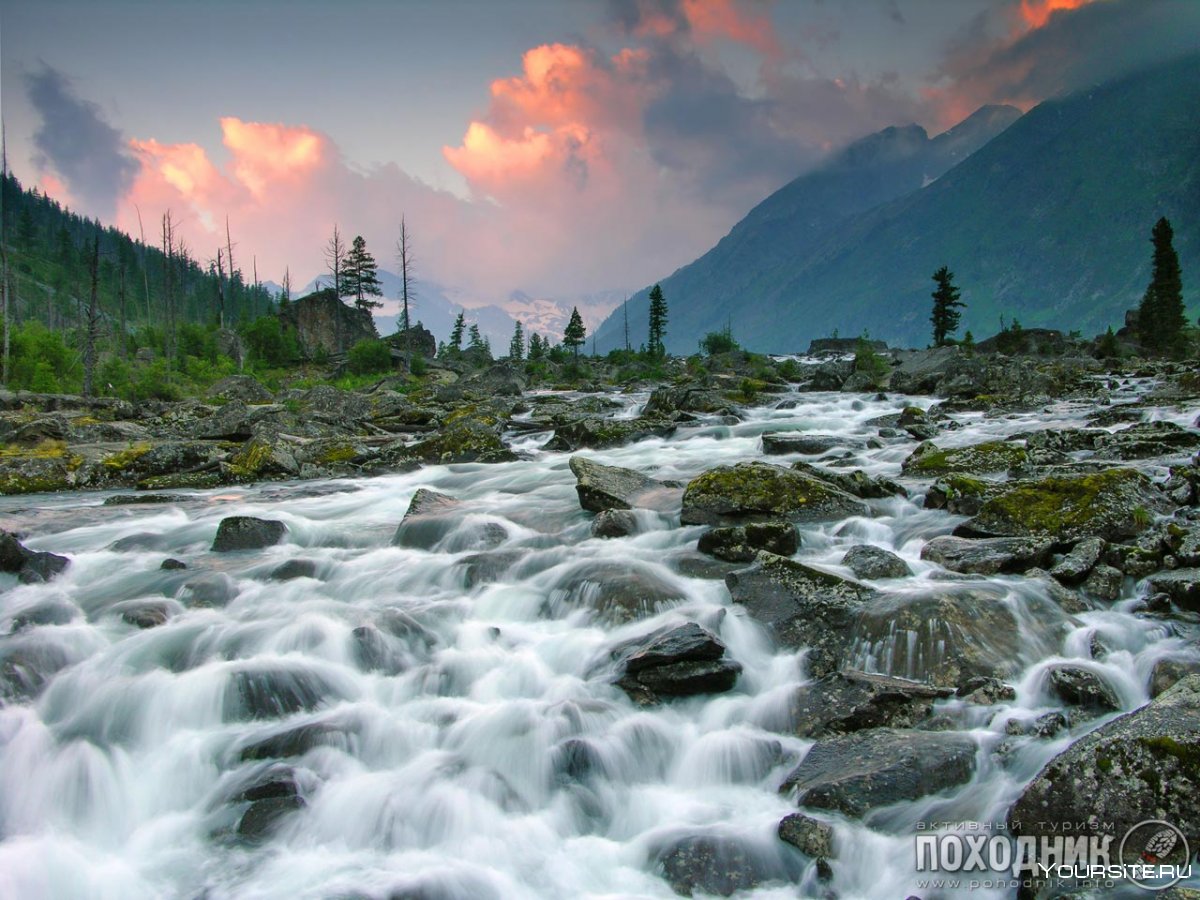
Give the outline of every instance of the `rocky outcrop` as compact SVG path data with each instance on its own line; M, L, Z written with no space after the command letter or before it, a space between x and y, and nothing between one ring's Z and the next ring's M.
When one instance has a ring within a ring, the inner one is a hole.
M1146 706L1111 721L1077 741L1049 763L1027 787L1008 815L1010 827L1019 835L1051 835L1050 828L1059 822L1110 822L1117 840L1135 825L1146 820L1166 820L1180 829L1194 847L1200 838L1200 674L1187 677Z
M321 354L334 355L347 353L360 340L379 338L371 313L344 304L333 290L325 289L297 299L278 314L284 326L294 331L300 348L305 357L311 359Z
M283 522L275 520L267 520L246 516L235 516L222 519L220 523L211 549L215 552L227 552L260 549L280 543L289 530Z
M418 321L417 323L407 330L398 330L384 339L393 347L405 353L409 352L427 359L433 359L437 352L437 344L434 335Z
M751 462L730 466L721 466L708 471L689 482L683 498L682 520L683 524L701 524L723 526L782 519L807 522L836 520L867 513L867 507L861 501L828 483L783 467L757 462Z

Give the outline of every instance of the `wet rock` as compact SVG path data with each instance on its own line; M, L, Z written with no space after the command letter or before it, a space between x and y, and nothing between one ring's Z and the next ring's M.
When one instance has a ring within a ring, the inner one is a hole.
M583 509L597 513L607 510L627 510L636 508L663 509L673 508L678 501L678 491L675 487L648 477L632 470L603 465L583 457L574 456L569 459L569 467L577 480L576 490Z
M1171 505L1143 473L1125 468L1089 474L1054 476L1016 486L985 502L976 516L958 530L965 534L992 536L1041 536L1059 542L1076 541L1093 536L1113 541L1134 537L1149 528L1155 513L1169 513Z
M840 812L852 818L862 818L875 809L945 791L966 784L974 774L977 745L970 737L958 733L907 731L881 728L819 741L785 780L780 792L793 794L801 806Z
M1177 683L1190 675L1200 675L1200 659L1185 657L1166 657L1156 661L1150 675L1149 693L1153 699L1168 690Z
M375 671L390 676L399 674L406 669L404 659L392 646L388 638L378 629L371 625L364 625L354 628L351 634L353 655L359 668L364 671Z
M965 680L957 689L956 695L964 699L968 702L980 705L990 705L1014 700L1017 695L1014 688L997 678L986 676L976 676Z
M426 488L420 488L414 493L407 510L393 537L392 543L401 546L430 550L452 531L462 515L462 501L448 495Z
M1118 697L1110 685L1100 676L1086 668L1067 664L1059 664L1050 668L1047 677L1047 690L1059 699L1068 704L1099 712L1107 712L1119 710L1121 705Z
M852 447L861 447L862 443L843 436L828 434L811 434L796 432L762 434L762 445L764 454L775 455L798 453L805 455L819 455L834 449Z
M70 561L65 557L46 552L28 550L12 532L0 530L0 572L16 575L21 583L42 583L52 579L66 569Z
M652 392L643 411L644 416L650 418L667 418L678 412L710 414L724 412L730 410L730 404L718 392L702 386L694 385L668 386L658 387Z
M695 893L727 897L737 892L752 889L766 882L786 879L794 874L778 855L771 855L750 844L736 838L710 835L680 837L654 854L655 866L677 894L690 897Z
M143 601L131 601L120 605L120 613L122 620L131 625L140 629L147 629L159 626L164 624L181 611L180 604L171 601L145 600Z
M1101 432L1095 448L1098 455L1124 460L1133 460L1167 456L1184 456L1200 448L1200 434L1168 421L1157 421L1135 424L1115 432Z
M744 606L752 617L765 626L780 646L794 649L809 648L807 666L812 677L820 677L838 669L853 638L854 626L867 603L877 595L873 590L863 585L776 555L760 552L751 567L733 572L726 576L726 584L734 601Z
M833 857L833 842L834 834L832 826L801 813L794 813L785 817L779 824L777 833L781 840L795 847L803 854L814 859L827 859Z
M147 492L145 493L113 495L105 499L104 506L119 505L173 504L183 503L195 499L184 495Z
M234 579L223 572L199 578L186 583L180 591L179 600L187 608L222 608L228 605L240 592Z
M651 437L668 437L676 431L677 424L672 421L643 417L635 419L619 419L586 417L557 426L553 438L544 446L546 450L570 452L585 449L601 449L621 446Z
M614 651L620 658L617 684L638 703L653 703L665 698L724 692L732 689L742 669L740 664L726 657L726 647L716 636L692 622L677 627L659 631L629 643Z
M1025 462L1027 455L1025 448L1015 443L1000 441L991 441L969 446L947 449L939 448L929 442L921 443L902 464L902 472L915 477L931 477L955 473L969 475L998 472L1004 472Z
M275 520L267 520L246 516L235 516L222 519L220 523L211 549L215 552L228 552L259 549L278 544L282 542L288 530L283 522Z
M714 468L692 480L684 493L681 523L721 526L782 519L807 522L836 520L867 513L867 507L861 501L830 484L782 467L757 462Z
M238 752L238 757L241 762L292 758L302 756L318 747L332 747L349 751L356 728L353 721L345 717L336 717L284 728L273 732L264 737L256 737L243 744Z
M330 698L341 699L340 693L325 678L313 671L302 667L259 663L247 665L230 673L230 679L225 699L225 720L277 718L303 711L311 711Z
M861 544L851 547L843 556L841 564L851 569L858 578L873 580L884 578L898 578L911 576L912 572L907 563L897 555L885 549L871 545Z
M0 702L23 702L34 699L39 695L52 676L75 661L60 644L39 639L36 631L9 640L0 645Z
M407 451L413 458L434 464L447 464L467 462L494 463L515 461L517 455L503 443L500 433L503 422L490 413L482 412L476 416L465 415L448 422L436 434L409 447Z
M1089 611L1095 608L1095 604L1083 594L1076 590L1069 589L1052 577L1049 572L1036 567L1027 570L1024 574L1026 579L1037 582L1046 592L1047 596L1057 604L1064 612L1073 615Z
M954 474L939 478L932 484L926 493L924 504L925 508L936 509L944 509L952 514L971 516L976 515L985 502L1011 489L1012 485L1001 482L986 481L965 475Z
M913 727L931 714L934 700L953 695L953 689L935 687L889 676L869 674L846 669L797 688L790 702L790 721L797 736L808 738L818 738L885 726L900 728Z
M788 522L749 523L744 526L728 526L713 529L701 535L698 542L699 552L730 562L752 562L756 552L760 550L783 556L791 556L798 551L800 544L799 534L795 526Z
M185 570L188 568L187 564L177 559L171 558L167 558L162 561L160 565L160 569L166 571L172 571Z
M1051 540L1025 537L969 539L945 535L934 538L926 544L921 553L922 559L934 562L953 572L986 575L1021 572L1033 567L1041 566L1049 557L1052 545Z
M1050 570L1050 574L1063 583L1076 584L1085 579L1089 573L1099 560L1105 548L1105 543L1102 539L1094 537L1080 541Z
M290 774L273 773L234 797L233 802L250 803L239 819L235 832L241 840L251 844L262 844L270 838L286 816L306 806L298 785Z
M1070 619L1049 599L1036 596L1022 597L1019 620L1007 592L996 588L947 587L919 595L885 595L861 610L853 626L855 658L876 660L876 666L892 675L944 687L958 688L977 676L1011 680L1028 664L1058 650Z
M1178 827L1191 842L1200 836L1200 675L1188 676L1146 706L1111 721L1083 737L1050 762L1028 786L1008 814L1009 827L1019 836L1052 836L1050 828L1058 823L1095 821L1112 825L1104 831L1119 837L1144 820L1165 820Z
M271 580L282 581L292 580L298 578L317 578L318 565L316 561L304 559L293 559L285 562L275 568L269 575Z
M53 598L35 603L14 613L11 618L9 630L14 633L38 626L68 624L80 615L80 611L74 604L64 600Z
M789 466L792 470L801 474L829 484L846 493L861 499L873 499L908 495L907 489L893 480L880 476L871 476L859 469L847 470L837 470L826 468L802 461L798 461Z
M545 606L545 614L552 616L567 615L580 609L590 609L599 621L610 625L621 624L650 616L661 608L678 603L685 599L684 591L655 567L641 562L608 560L588 560L573 565L563 572L549 592Z
M637 518L631 510L623 509L607 509L598 513L592 523L591 532L594 537L603 538L615 538L628 536L637 532Z
M1152 591L1165 593L1176 605L1185 610L1200 611L1200 568L1182 568L1169 571L1156 573L1149 578L1147 584Z
M1102 564L1096 566L1088 576L1083 585L1083 589L1088 595L1110 601L1118 599L1121 593L1124 577L1123 573L1112 567Z
M468 589L482 584L496 581L514 565L522 559L524 554L520 551L509 550L505 551L489 551L468 556L459 560L456 564L464 570L465 585Z

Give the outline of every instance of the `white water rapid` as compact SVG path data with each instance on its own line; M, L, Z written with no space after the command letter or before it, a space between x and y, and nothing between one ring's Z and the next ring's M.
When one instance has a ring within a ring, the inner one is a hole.
M779 732L791 690L805 678L802 653L779 652L716 578L693 577L699 527L679 527L679 514L638 511L639 534L618 539L593 539L564 454L540 451L548 434L514 437L521 462L435 466L399 476L205 490L167 505L104 506L105 493L0 498L0 526L20 532L27 547L69 556L70 567L50 583L31 585L0 577L0 662L39 682L0 708L0 898L30 898L560 898L675 897L654 859L673 838L701 834L737 836L762 856L761 865L789 876L747 893L749 897L930 898L914 868L917 821L1000 821L1023 787L1050 758L1105 718L1083 724L1054 740L1018 737L1003 766L992 753L1011 718L1027 720L1059 707L1042 688L1046 666L1069 659L1105 675L1126 711L1145 703L1154 660L1185 649L1181 626L1132 614L1137 585L1128 579L1119 602L1076 616L1069 634L1032 661L1016 681L1017 699L986 707L945 699L937 709L979 744L976 776L963 790L893 806L864 824L834 817L836 850L830 882L820 883L811 863L776 838L777 823L796 807L777 788L814 742ZM911 440L866 450L871 418L934 401L841 394L789 394L793 409L751 409L741 424L700 423L668 437L584 456L682 482L715 465L763 458L760 435L792 429L840 435L847 443L823 456L897 479ZM743 669L734 690L640 708L615 685L601 661L613 642L687 620L716 632ZM921 482L905 481L913 496L871 502L872 516L804 528L798 559L835 571L846 547L869 542L900 554L915 575L878 584L899 594L929 585L937 567L918 556L925 541L950 532L962 518L923 508ZM431 551L395 547L390 540L416 489L430 487L465 501L461 524ZM1093 407L1063 403L1035 413L996 417L964 413L938 443L965 444L1038 428L1079 427ZM675 599L645 619L605 625L588 605L599 581L618 573ZM287 523L287 542L258 552L209 553L221 517L255 515ZM284 813L258 842L237 835L239 818L281 778L295 788L276 797ZM1037 581L1001 576L978 580L1006 593L1014 609L1045 601ZM121 615L151 599L173 614L165 624L139 630ZM293 558L316 562L315 576L273 581L271 572ZM504 529L504 541L483 560L474 558L489 524ZM879 667L886 648L863 648L862 664ZM1095 634L1111 651L1099 662L1088 651ZM168 556L187 563L184 571L159 568ZM195 582L219 599L201 606ZM971 897L1011 897L1011 892L981 890ZM1129 381L1117 402L1146 387ZM1152 413L1190 425L1184 413Z

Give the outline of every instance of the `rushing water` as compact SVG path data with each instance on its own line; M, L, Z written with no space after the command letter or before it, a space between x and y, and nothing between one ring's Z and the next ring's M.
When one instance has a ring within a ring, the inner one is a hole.
M998 820L1041 766L1096 722L1053 741L1019 738L1003 766L992 753L1010 718L1029 719L1057 707L1042 687L1046 666L1070 658L1107 677L1127 710L1145 703L1152 663L1186 645L1176 628L1129 612L1138 586L1128 581L1121 602L1074 619L1068 635L1016 679L1017 700L986 708L948 699L938 706L980 745L975 780L956 794L892 806L865 825L837 819L832 883L819 886L812 867L775 838L776 824L795 807L776 789L813 742L778 733L791 690L804 679L802 654L775 651L761 628L731 601L722 581L686 576L700 528L679 528L677 513L639 512L639 534L609 541L592 538L564 455L538 450L548 434L514 437L527 459L509 464L431 467L399 476L198 492L176 506L101 506L104 494L6 498L0 522L25 534L28 547L69 555L71 567L49 585L0 585L0 657L37 660L55 672L35 699L0 708L0 898L672 897L653 864L656 851L676 836L734 835L800 879L801 894L889 898L920 894L912 840L916 821ZM699 423L670 437L586 455L663 478L685 480L714 465L760 458L763 431L794 429L842 435L847 447L825 455L893 478L914 444L905 438L866 450L872 419L915 401L808 393L791 409L753 409L741 424ZM618 640L685 620L715 630L744 669L734 691L641 709L610 683L604 651ZM805 528L799 558L835 570L846 547L866 541L895 551L912 566L914 577L879 585L900 595L930 583L936 567L918 558L925 540L952 530L959 518L921 508L921 484L911 498L872 502L872 516ZM628 572L680 599L646 620L610 627L591 613L586 577ZM285 764L305 800L262 845L232 835L246 803L230 799ZM393 547L391 538L415 490L424 485L466 500L461 524L432 551ZM1079 426L1091 408L1064 403L1033 414L991 418L965 413L939 443L964 444L1041 427ZM218 555L207 552L221 517L236 514L283 520L288 542L264 551ZM299 725L316 723L321 737L285 762L257 759L247 748ZM469 586L467 560L498 524L505 531L495 578ZM119 615L139 602L166 596L177 614L164 625L139 631ZM1017 607L1044 600L1037 582L1001 576L983 580ZM197 578L234 595L224 607L189 607ZM315 560L318 577L275 582L268 576L282 561ZM565 775L564 754L582 739L590 749L590 772ZM781 883L756 890L755 897L795 897L798 885ZM368 671L359 648L367 625L377 652ZM1099 662L1089 654L1094 633L1112 650ZM162 571L166 556L187 561L187 571ZM1186 413L1166 410L1153 415L1185 421ZM633 396L623 416L646 399Z

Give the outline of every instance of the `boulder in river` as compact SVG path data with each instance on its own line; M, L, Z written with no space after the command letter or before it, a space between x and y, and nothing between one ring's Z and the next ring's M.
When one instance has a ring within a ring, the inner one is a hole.
M871 674L853 670L844 670L803 685L794 692L790 704L790 720L794 731L799 737L818 738L885 726L900 728L913 727L931 714L934 701L953 695L953 689L936 687L890 676Z
M711 469L689 482L684 494L681 520L683 524L703 524L716 526L737 525L749 522L784 519L809 522L838 520L867 513L867 507L863 502L829 483L786 468L759 462L749 462Z
M742 669L740 664L726 657L726 647L715 635L695 623L688 623L676 627L665 629L627 643L615 651L619 658L619 676L616 683L638 703L653 703L665 698L725 692L733 687Z
M612 625L625 623L648 617L660 609L683 601L687 595L664 570L646 563L630 560L612 560L582 560L566 568L554 583L547 596L544 613L551 616L568 615L580 609L590 610L599 621Z
M594 537L603 538L625 537L636 533L638 525L636 516L631 510L623 509L607 509L598 513L592 523L591 532Z
M288 530L283 522L275 520L268 520L247 516L232 516L221 520L211 549L215 552L225 552L260 549L281 543Z
M884 578L900 578L912 575L911 569L905 561L895 554L885 549L872 545L861 544L851 547L844 555L840 564L851 569L858 578L873 580Z
M643 417L632 419L585 417L559 425L550 441L544 446L547 450L571 452L586 448L599 449L621 446L651 437L667 437L676 431L676 423L668 420Z
M22 583L38 583L48 581L67 568L69 561L66 557L47 552L30 550L20 543L15 534L0 529L0 572L15 574Z
M972 475L1006 471L1025 462L1027 458L1026 449L1019 444L1003 441L991 441L959 448L940 448L929 442L921 443L902 464L902 472L915 477L932 477L954 473Z
M767 628L781 646L795 649L808 648L807 667L812 676L819 677L837 670L854 638L854 628L860 614L876 594L872 589L858 583L770 553L760 552L752 566L726 575L726 584L734 601L744 606L751 616Z
M761 847L741 838L711 834L700 834L674 839L653 854L654 865L677 894L690 897L694 893L727 897L739 892L750 890L767 882L792 880L799 874L798 867L773 848Z
M596 513L611 509L621 509L626 510L635 508L666 509L674 506L678 498L678 490L672 485L650 478L632 470L601 464L582 456L572 456L569 461L571 471L577 479L576 490L583 509Z
M1185 568L1155 573L1147 580L1151 590L1166 593L1176 605L1183 609L1200 612L1200 568Z
M852 818L862 818L873 810L906 800L911 800L959 787L967 783L974 773L977 745L969 736L957 733L910 731L880 728L823 740L817 743L784 781L780 792L794 794L800 806L835 811Z
M1047 687L1049 692L1065 703L1099 713L1105 713L1119 710L1121 706L1119 698L1113 689L1103 677L1082 666L1067 664L1056 664L1049 669L1047 675Z
M951 571L970 574L989 575L1001 573L1019 573L1031 568L1042 566L1048 558L1053 544L1049 539L1035 537L983 538L972 539L945 535L931 539L921 551L921 558L936 563Z
M729 526L711 529L700 536L698 546L699 552L730 562L751 562L759 550L783 556L790 556L796 553L800 546L800 536L795 526L789 522L763 522L737 526Z
M1200 675L1190 675L1144 707L1108 722L1074 743L1045 766L1025 790L1008 814L1009 826L1018 836L1053 836L1052 828L1060 823L1095 822L1111 824L1116 845L1131 827L1147 820L1163 820L1179 828L1194 848L1200 841Z
M989 536L1040 536L1062 543L1097 537L1110 541L1136 537L1151 526L1155 513L1168 513L1172 507L1168 500L1143 473L1128 467L1086 474L1053 476L1017 485L986 501L975 517L958 529L961 534Z
M862 441L833 434L811 434L800 432L763 433L761 440L764 454L777 455L796 453L804 455L819 455L834 449L856 447L861 449Z
M1105 543L1101 538L1093 537L1079 541L1050 571L1051 576L1066 584L1076 584L1085 579L1099 560L1105 549Z

